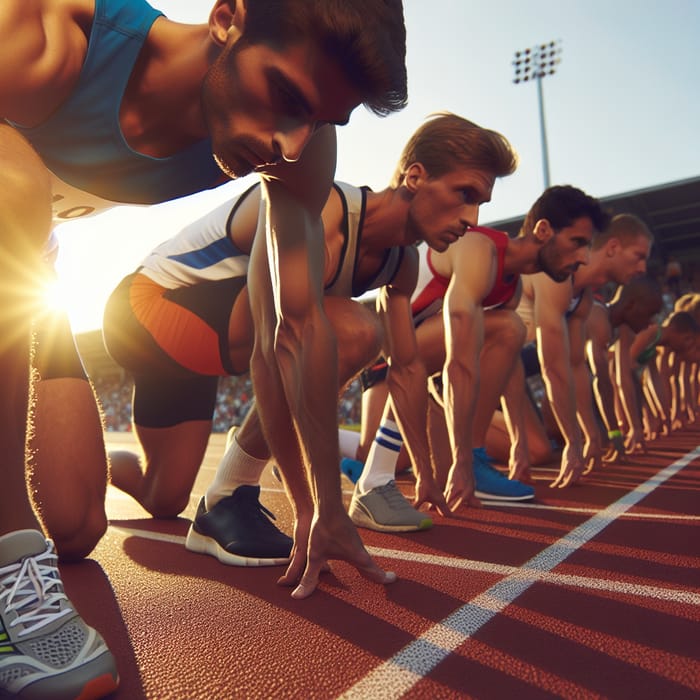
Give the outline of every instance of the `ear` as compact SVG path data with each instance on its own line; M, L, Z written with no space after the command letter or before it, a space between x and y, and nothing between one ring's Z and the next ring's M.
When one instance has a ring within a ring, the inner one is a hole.
M409 166L404 176L401 184L409 190L413 195L417 191L428 178L428 174L423 165L419 162L415 162Z
M210 36L215 43L222 47L235 42L240 38L243 32L245 21L245 6L243 0L217 0L210 14L209 21Z
M550 223L547 219L540 219L535 224L533 228L533 234L537 241L541 244L547 243L555 233Z
M611 237L605 244L605 252L607 257L614 257L620 249L622 247L619 240L615 237Z

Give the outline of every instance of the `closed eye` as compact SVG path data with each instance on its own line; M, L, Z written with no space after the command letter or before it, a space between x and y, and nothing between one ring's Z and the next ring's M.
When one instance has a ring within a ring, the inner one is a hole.
M311 105L299 87L277 68L269 67L266 72L273 102L279 108L282 113L292 117L303 118L310 118L312 111Z
M481 192L475 188L468 187L461 189L461 194L463 201L467 204L481 205L491 200L484 197L482 192Z

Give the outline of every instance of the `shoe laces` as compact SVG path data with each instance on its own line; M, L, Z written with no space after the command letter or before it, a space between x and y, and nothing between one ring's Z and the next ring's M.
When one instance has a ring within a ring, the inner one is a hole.
M64 593L52 545L46 551L38 555L26 557L22 561L0 568L0 600L3 604L6 612L16 612L16 617L9 623L9 627L24 626L19 632L19 636L27 635L71 613L72 608L61 605L69 600Z
M406 508L407 504L410 508L410 505L397 487L395 480L391 480L384 486L380 487L382 495L392 509L399 509Z
M258 498L253 496L253 497L240 498L240 502L252 517L266 530L277 532L277 527L271 522L277 519L274 514L261 504Z
M474 455L481 463L483 467L492 472L500 477L507 478L497 469L493 465L493 460L488 454L484 448L476 448L474 451Z

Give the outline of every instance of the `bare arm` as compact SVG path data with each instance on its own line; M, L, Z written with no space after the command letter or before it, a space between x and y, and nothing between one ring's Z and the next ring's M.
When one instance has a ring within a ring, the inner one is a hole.
M65 99L82 67L87 47L87 34L92 18L91 10L71 3L36 0L5 0L0 7L0 116L27 125L33 125L42 121Z
M445 334L445 362L443 370L443 398L446 420L452 455L452 461L446 489L446 496L451 507L463 504L468 505L473 500L472 439L472 429L479 388L479 360L484 341L483 301L494 284L497 266L495 248L489 240L481 236L466 235L451 246L448 252L452 265L451 279L444 301L443 314Z
M681 381L681 372L683 363L677 352L674 351L667 354L667 362L664 368L665 375L669 384L671 395L671 412L670 417L672 430L678 429L683 425L681 417L684 399L683 388Z
M335 339L322 305L323 242L320 214L330 188L335 165L335 137L332 129L316 135L304 153L303 162L278 166L262 179L266 207L252 251L248 284L256 331L256 340L252 363L257 402L266 435L273 453L284 465L286 449L278 445L282 434L269 428L286 412L297 433L297 447L303 455L313 483L321 470L319 463L314 465L308 452L314 442L333 445L338 440L312 440L313 431L327 428L323 421L335 416L338 384ZM321 459L328 461L335 458L332 446ZM316 391L308 392L313 377Z
M298 162L275 166L263 178L267 207L266 218L258 224L263 230L256 236L251 257L248 286L256 334L251 366L257 405L264 431L272 452L284 470L295 472L294 461L303 458L313 499L315 517L306 542L295 541L295 557L290 567L300 572L305 560L306 570L293 595L306 598L315 589L321 569L328 559L340 558L350 561L365 576L379 582L391 580L370 558L345 510L341 499L337 418L338 368L336 338L323 308L322 279L324 264L323 232L320 215L330 189L335 165L335 131L326 126L315 134Z
M663 351L657 351L657 354L647 366L645 387L648 393L650 400L653 401L659 420L658 434L667 435L670 431L670 398L667 386L663 380L659 368L661 357Z
M556 283L541 273L532 276L534 292L534 311L539 359L542 367L542 374L548 398L565 442L560 473L553 485L566 485L579 477L583 470L583 452L581 432L577 420L573 376L571 367L569 339L565 313L572 296L571 282Z
M613 347L615 355L615 364L616 382L619 392L621 405L630 429L627 439L628 451L644 450L644 436L642 422L642 414L637 395L637 384L635 378L630 348L635 337L634 333L628 326L624 325L619 328L618 340Z
M608 432L618 429L614 407L614 389L612 379L609 372L608 349L612 339L610 325L606 310L598 306L594 305L589 317L588 328L589 342L587 346L587 353L593 376L593 388L602 419Z
M587 290L584 297L576 311L568 320L568 327L570 343L571 363L575 386L577 414L584 438L584 459L586 472L600 466L602 462L602 443L599 425L594 410L594 400L591 386L592 382L591 372L586 361L586 353L585 349L588 337L588 321L593 307L591 291Z
M47 239L51 225L51 186L49 174L42 162L29 143L13 128L0 123L0 232L2 232L4 265L7 269L5 275L20 273L21 266L9 265L9 256L16 256L24 262L29 256L33 256L32 264ZM23 281L32 283L31 275Z
M676 353L665 346L657 356L656 361L658 373L658 386L659 396L667 418L669 431L678 428L676 421L677 411L677 391L675 378L673 369L674 367Z
M434 478L427 430L428 406L427 371L418 351L411 310L410 299L417 277L417 251L412 247L406 249L401 269L391 284L381 289L378 300L378 307L385 334L385 355L388 365L387 381L393 413L401 429L409 455L417 474L415 506L427 502L437 506L444 515L449 510Z

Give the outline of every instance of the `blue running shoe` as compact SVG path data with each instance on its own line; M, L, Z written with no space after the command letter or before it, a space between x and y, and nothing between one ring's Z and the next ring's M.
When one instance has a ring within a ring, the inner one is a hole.
M473 467L475 482L475 494L478 498L486 500L511 501L522 501L534 499L535 492L533 487L515 480L511 480L492 466L491 460L483 447L473 449Z
M364 468L364 463L358 460L345 457L341 459L340 466L341 472L347 476L354 485L357 482L361 475Z

